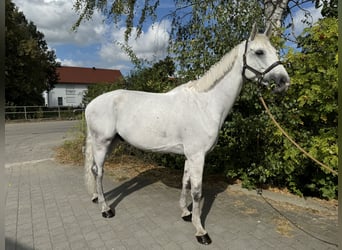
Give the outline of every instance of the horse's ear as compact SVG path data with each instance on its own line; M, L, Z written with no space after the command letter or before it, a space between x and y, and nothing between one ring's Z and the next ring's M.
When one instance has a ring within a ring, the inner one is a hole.
M250 41L254 40L256 34L258 29L257 30L257 25L255 22L252 27L252 29L249 39Z
M272 28L273 28L271 23L269 22L266 27L266 29L264 33L266 37L267 36L269 39L272 35Z

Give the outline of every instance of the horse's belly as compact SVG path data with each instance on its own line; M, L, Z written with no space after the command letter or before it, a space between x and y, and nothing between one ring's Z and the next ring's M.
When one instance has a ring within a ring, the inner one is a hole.
M158 143L150 142L144 143L140 141L132 140L128 141L128 143L135 147L140 149L143 150L154 152L167 153L184 154L184 149L183 144L179 143L166 143L168 142L162 143Z
M146 123L142 122L137 122L133 125L128 125L124 128L118 130L118 132L122 138L130 144L138 148L145 150L156 152L168 152L172 153L183 154L184 150L182 142L180 137L172 130L161 127L156 126L151 123Z
M117 131L123 139L135 147L145 150L157 152L168 152L172 153L183 154L184 150L179 126L182 126L174 119L170 119L171 114L168 114L164 112L157 112L156 110L145 112L139 109L131 109L128 113L122 113L118 116L117 127Z

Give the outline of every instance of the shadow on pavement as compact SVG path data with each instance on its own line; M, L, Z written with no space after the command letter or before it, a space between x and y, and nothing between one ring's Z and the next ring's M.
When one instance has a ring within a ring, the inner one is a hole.
M122 183L118 186L104 194L107 201L108 200L114 200L110 206L113 211L121 201L132 193L154 183L159 181L169 187L181 189L182 177L182 171L165 168L159 169L150 169L145 171L141 173L137 176L126 181ZM201 219L204 227L205 225L205 221L218 194L224 192L227 188L229 184L226 182L222 176L214 175L204 176L202 188L202 208ZM191 209L191 203L188 208ZM189 196L189 202L191 199Z
M33 250L33 248L20 243L20 242L13 241L13 240L6 237L5 240L5 249L8 250Z

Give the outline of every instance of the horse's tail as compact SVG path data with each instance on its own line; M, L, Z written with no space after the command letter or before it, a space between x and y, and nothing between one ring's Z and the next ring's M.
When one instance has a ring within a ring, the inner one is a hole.
M87 132L85 150L85 160L84 164L85 170L85 183L89 193L92 194L95 192L95 177L92 171L92 168L94 164L94 159L92 145L92 139L91 134L89 130L89 128L87 128Z

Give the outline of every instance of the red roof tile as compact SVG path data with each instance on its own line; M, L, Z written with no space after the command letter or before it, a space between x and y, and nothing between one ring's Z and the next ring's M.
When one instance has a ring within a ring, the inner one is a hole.
M57 72L59 75L59 79L58 83L64 83L83 84L106 83L113 83L123 76L119 70L101 69L93 67L94 68L72 67L67 66L57 67Z

